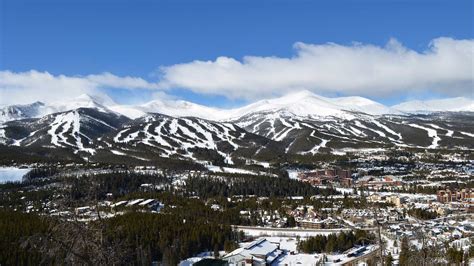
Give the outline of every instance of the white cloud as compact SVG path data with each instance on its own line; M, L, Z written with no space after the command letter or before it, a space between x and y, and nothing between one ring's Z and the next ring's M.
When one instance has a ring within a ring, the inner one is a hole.
M214 61L196 61L159 68L161 75L160 88L186 88L198 93L223 95L228 97L253 99L284 94L296 89L307 89L317 93L387 97L391 95L410 92L431 91L449 95L472 96L474 75L473 63L474 57L474 40L456 40L449 38L438 38L433 40L425 51L420 53L406 48L396 40L390 40L385 47L363 44L355 44L348 46L333 44L313 44L297 43L293 46L297 54L292 58L245 56L242 61L227 57L219 57Z
M114 88L137 89L156 89L158 88L157 84L149 82L141 78L128 76L122 77L116 76L112 74L108 73L104 73L99 75L89 75L84 78L94 83L98 87L110 87Z
M53 75L47 72L41 72L33 70L26 72L22 72L0 71L0 105L4 105L22 103L28 103L36 101L43 101L47 102L58 101L78 96L85 93L90 94L101 94L100 89L105 88L138 89L156 89L157 85L140 78L126 76L122 77L107 73L100 74L96 75L80 76Z
M0 105L38 101L50 102L59 101L86 93L91 94L101 94L101 88L116 88L142 91L153 90L151 94L141 94L151 99L168 97L166 90L176 88L187 89L200 94L221 95L228 98L255 99L282 95L297 90L305 89L321 94L357 95L381 98L387 98L393 95L419 95L424 92L434 92L451 96L464 96L473 97L474 85L474 40L457 40L449 38L437 38L432 41L424 52L418 52L407 48L394 39L390 41L383 47L359 43L347 46L330 43L326 44L312 44L298 43L294 44L295 54L292 58L247 56L240 61L233 58L222 56L213 61L196 61L168 66L160 68L159 82L151 82L139 77L119 76L108 73L80 76L53 75L47 72L32 71L22 72L0 71Z

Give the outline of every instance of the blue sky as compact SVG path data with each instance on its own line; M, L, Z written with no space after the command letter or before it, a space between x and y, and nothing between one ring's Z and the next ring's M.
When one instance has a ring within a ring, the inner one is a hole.
M325 44L329 42L350 46L355 42L384 47L391 38L396 38L407 49L423 53L433 39L447 37L458 40L471 40L473 36L473 1L437 0L431 1L425 0L415 1L402 0L294 1L207 1L81 0L30 1L16 0L2 0L0 6L0 69L16 73L34 70L54 75L81 76L109 72L115 75L138 77L150 82L160 82L159 67L187 63L197 60L215 60L220 56L241 60L246 56L289 58L295 55L294 43L299 42L310 44ZM182 82L173 80L166 90L167 94L200 103L217 106L238 106L255 98L236 95L230 98L226 93L189 88ZM150 89L140 90L107 87L101 89L118 101L126 103L148 100L155 91ZM408 93L363 95L390 105L413 97L432 98L445 96L443 91L421 90L413 95ZM354 94L350 91L324 90L320 93L329 96ZM472 88L472 80L460 86Z

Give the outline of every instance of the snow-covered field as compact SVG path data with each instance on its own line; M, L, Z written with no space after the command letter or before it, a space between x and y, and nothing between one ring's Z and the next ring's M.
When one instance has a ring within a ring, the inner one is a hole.
M29 169L23 169L12 167L0 167L0 183L21 181L23 176L31 170Z
M238 168L227 167L223 167L211 165L206 165L206 167L209 171L217 173L228 173L239 174L258 175L263 175L276 176L276 175L261 171L254 171Z
M314 236L319 235L328 235L338 233L342 231L346 231L351 229L311 229L289 228L272 228L262 227L240 226L236 226L237 231L243 231L246 235L256 237L260 237L264 236L269 237L296 237L298 236L302 238Z
M289 177L289 178L294 179L298 179L298 175L299 171L297 170L287 170Z

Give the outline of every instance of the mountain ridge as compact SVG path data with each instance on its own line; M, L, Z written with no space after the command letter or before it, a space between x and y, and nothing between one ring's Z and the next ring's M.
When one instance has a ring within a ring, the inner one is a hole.
M411 114L395 110L363 97L326 98L307 91L303 91L274 99L262 100L246 106L229 110L206 107L184 101L152 101L137 108L115 105L88 95L84 95L73 100L50 104L37 103L10 107L8 115L11 120L0 123L0 144L12 147L17 146L28 149L43 149L42 154L62 154L59 156L74 156L87 160L104 160L108 162L133 160L140 162L177 159L200 164L230 165L250 160L269 161L289 155L313 155L319 153L344 153L351 150L368 149L412 148L421 149L474 149L474 112L440 112ZM134 117L126 116L122 112L135 112Z
M183 100L156 99L146 103L137 105L118 105L106 96L93 96L85 94L78 97L60 102L46 103L37 102L25 105L11 105L0 108L0 123L23 118L37 118L51 113L62 112L79 108L96 108L105 112L112 111L134 119L144 116L148 113L160 113L176 117L196 117L216 121L228 121L237 119L251 113L285 112L300 116L317 116L322 117L333 116L345 118L351 117L355 113L363 113L371 115L383 115L388 114L395 115L438 112L454 112L463 111L474 112L474 101L468 98L462 97L424 101L414 101L404 102L390 107L360 96L351 96L331 98L320 96L309 91L303 90L275 98L261 100L236 108L226 109L207 106Z
M291 112L279 111L266 111L249 113L235 120L223 121L215 121L194 117L175 117L164 114L150 113L135 119L128 118L113 111L93 107L87 108L81 107L76 109L47 115L40 118L28 118L6 122L0 125L0 150L3 146L18 147L35 150L42 149L42 155L74 156L89 161L126 162L130 160L151 163L157 160L183 160L204 165L230 165L254 160L266 162L289 155L313 155L317 153L331 153L338 154L353 150L368 149L412 148L421 149L474 149L473 113L447 113L412 115L370 115L362 113L350 113L346 116L298 116Z

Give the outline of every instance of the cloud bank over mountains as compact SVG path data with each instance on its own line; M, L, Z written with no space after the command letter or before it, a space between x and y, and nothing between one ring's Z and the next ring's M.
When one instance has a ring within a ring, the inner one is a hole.
M433 39L426 51L420 53L403 47L399 42L393 39L384 47L362 44L347 46L330 43L319 45L299 43L294 44L296 55L290 58L247 56L241 61L227 57L220 57L213 61L198 61L161 68L163 78L160 84L168 88L183 87L199 93L220 94L241 98L253 99L303 88L318 93L336 93L345 95L382 96L402 93L406 90L431 90L451 95L466 95L473 87L473 66L474 40L456 40L448 38Z
M247 56L240 61L234 58L222 56L213 61L194 61L159 68L159 79L155 81L148 81L140 77L118 76L109 73L81 76L54 75L47 72L32 71L24 72L0 71L0 104L26 103L38 100L45 101L56 101L86 93L91 94L101 94L104 88L113 88L133 90L152 90L165 93L177 88L190 90L198 94L219 95L235 99L254 100L283 95L293 91L304 89L323 95L357 95L382 98L419 92L429 92L449 96L458 96L473 97L474 83L474 40L457 40L449 38L438 38L431 41L427 49L421 52L409 49L393 38L384 46L355 43L351 45L329 44L312 44L298 43L294 45L295 55L290 58Z
M0 104L27 103L38 101L52 102L75 97L84 94L92 94L97 95L104 94L99 90L102 88L142 89L158 89L157 84L149 82L141 78L128 76L122 77L107 73L95 75L79 76L53 75L47 72L41 72L34 70L26 72L22 72L0 71Z

